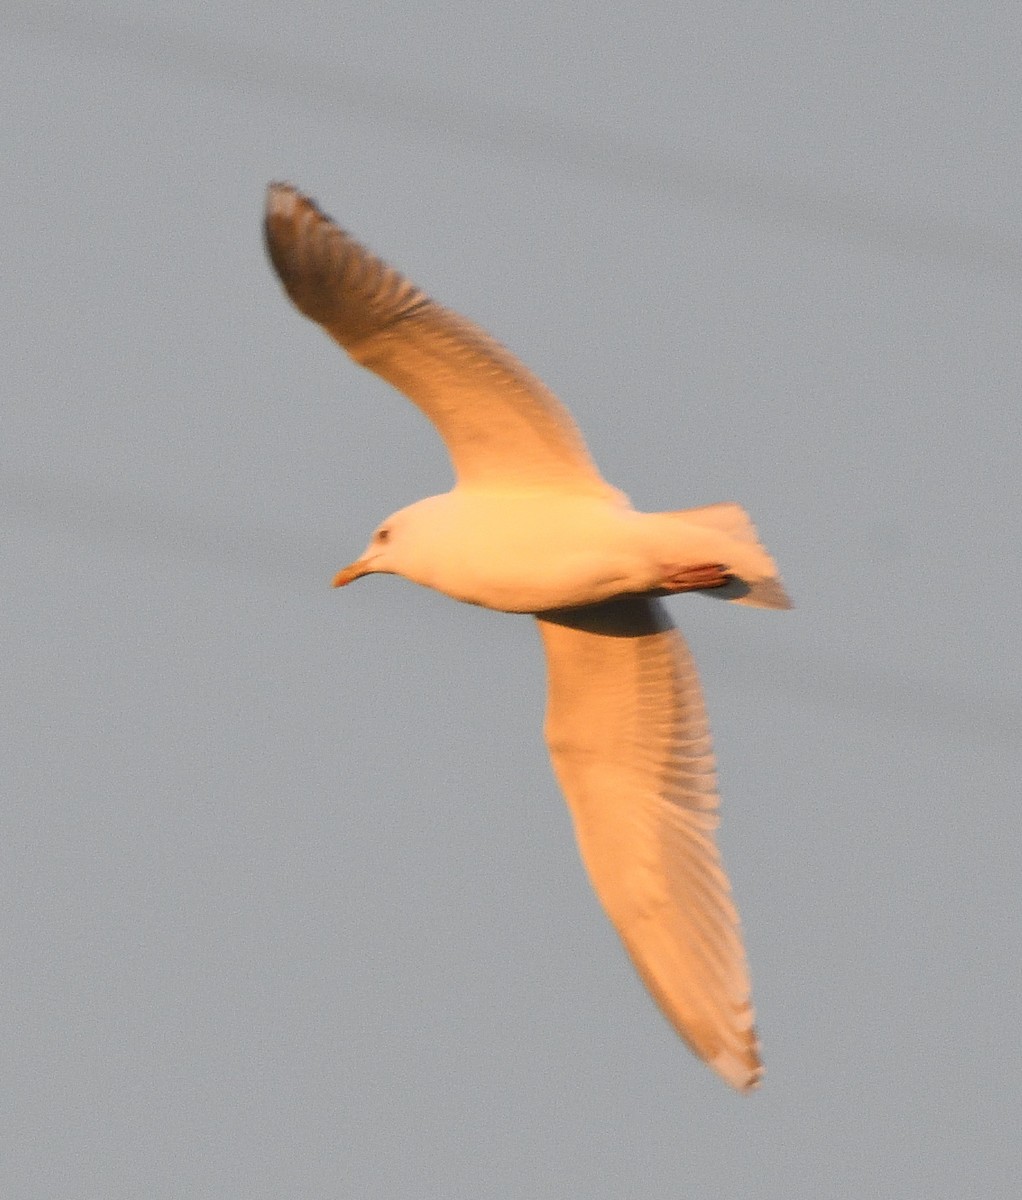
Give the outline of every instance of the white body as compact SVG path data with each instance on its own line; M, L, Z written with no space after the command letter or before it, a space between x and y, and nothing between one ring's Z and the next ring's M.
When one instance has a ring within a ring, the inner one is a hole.
M360 562L375 572L391 570L460 601L508 612L534 613L595 603L619 596L656 592L680 568L713 562L751 585L776 578L775 566L757 542L728 533L710 523L720 512L742 514L738 506L724 505L684 512L651 514L636 512L621 493L609 497L539 489L519 492L458 487L447 493L421 500L387 519L388 541L379 547L371 543Z

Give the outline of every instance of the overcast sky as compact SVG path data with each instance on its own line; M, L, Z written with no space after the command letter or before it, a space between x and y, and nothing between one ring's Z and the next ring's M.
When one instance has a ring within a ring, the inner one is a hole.
M1022 192L1018 5L816 4L330 2L5 3L0 21L5 387L0 419L4 640L0 885L4 897L0 1193L17 1198L546 1198L1014 1198L1020 1174L1019 793ZM287 178L432 294L487 326L551 384L574 411L606 476L646 509L740 500L752 514L799 607L781 615L679 597L670 607L701 661L725 796L721 842L744 922L768 1075L752 1098L738 1097L690 1055L646 996L588 886L542 743L543 665L533 622L463 607L393 578L372 578L337 594L327 584L387 513L451 481L443 447L420 415L293 313L265 262L259 224L265 183Z

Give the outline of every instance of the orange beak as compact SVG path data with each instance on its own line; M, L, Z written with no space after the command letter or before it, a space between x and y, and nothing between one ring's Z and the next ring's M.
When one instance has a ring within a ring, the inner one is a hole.
M331 583L334 588L339 588L344 586L372 571L371 561L364 558L355 561L338 572Z

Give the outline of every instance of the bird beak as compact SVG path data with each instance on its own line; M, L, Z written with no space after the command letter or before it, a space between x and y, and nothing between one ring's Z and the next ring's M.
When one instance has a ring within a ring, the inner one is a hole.
M362 558L350 564L337 573L332 582L333 588L340 588L365 575L373 570L370 559Z

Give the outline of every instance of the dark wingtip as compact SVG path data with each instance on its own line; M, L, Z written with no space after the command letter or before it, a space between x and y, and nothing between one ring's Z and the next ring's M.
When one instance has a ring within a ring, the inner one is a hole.
M274 247L285 239L288 228L293 227L303 212L309 212L322 220L324 216L310 199L289 183L273 181L267 186L264 215L264 231L268 248L275 261Z
M281 216L291 217L297 209L304 205L315 207L310 200L291 184L283 181L273 181L267 185L265 212L266 218Z
M263 227L265 246L272 265L290 298L304 315L322 324L330 319L338 303L334 290L338 262L330 248L336 239L343 240L345 236L332 219L320 210L312 200L289 183L274 181L267 186Z
M263 236L270 261L291 300L304 315L320 324L349 352L363 339L416 313L430 303L427 296L360 244L309 198L288 182L272 182L267 186Z

